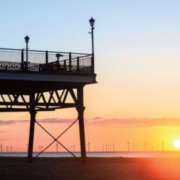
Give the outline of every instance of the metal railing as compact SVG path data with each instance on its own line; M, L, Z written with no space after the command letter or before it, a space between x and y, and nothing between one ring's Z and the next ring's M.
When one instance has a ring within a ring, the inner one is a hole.
M64 52L44 51L32 50L28 50L28 52L27 52L23 49L14 49L0 48L0 71L14 71L29 72L50 73L71 74L90 75L94 74L94 60L92 56L92 54ZM27 57L29 58L27 60L26 57ZM26 53L28 53L28 56L27 55Z

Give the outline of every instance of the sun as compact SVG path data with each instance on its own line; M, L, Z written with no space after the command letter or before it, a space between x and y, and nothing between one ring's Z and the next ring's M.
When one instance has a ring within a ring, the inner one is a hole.
M173 144L175 148L180 148L180 140L175 140Z

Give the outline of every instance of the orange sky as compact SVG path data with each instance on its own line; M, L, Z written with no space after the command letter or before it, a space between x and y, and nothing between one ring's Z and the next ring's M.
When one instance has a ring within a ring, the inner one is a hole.
M173 140L180 139L180 128L178 127L180 124L179 119L164 118L152 119L143 118L139 119L133 118L130 119L94 117L95 118L85 118L86 145L90 142L90 151L101 151L105 150L106 143L109 147L111 144L111 151L114 143L115 145L115 150L120 151L124 150L125 152L127 149L127 144L129 141L130 150L133 150L133 145L135 150L145 150L145 142L147 150L162 150L162 140L164 143L164 150L179 150L173 147ZM1 126L0 135L1 133L0 144L2 143L3 147L3 151L7 151L7 147L13 146L13 151L26 151L27 149L29 130L29 126L28 113L24 113L24 116L19 116L16 120L16 113L12 113L14 118L6 120L0 121ZM65 118L61 117L61 110L58 110L59 117L55 116L58 114L51 112L51 118L41 118L41 116L46 116L45 113L39 113L39 118L37 115L37 121L51 133L55 138L69 126L75 119L74 117L70 118ZM79 152L79 136L78 121L70 130L69 130L59 139L67 148L71 150L72 146L75 145L75 149ZM35 134L34 151L39 151L39 146L43 146L45 148L48 144L52 142L52 138L47 134L36 124L35 129ZM53 144L47 151L56 151L55 144ZM60 152L65 150L63 148L59 147ZM69 111L65 110L65 114Z

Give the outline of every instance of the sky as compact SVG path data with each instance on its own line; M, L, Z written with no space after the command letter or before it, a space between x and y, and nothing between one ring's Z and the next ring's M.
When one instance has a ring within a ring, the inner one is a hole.
M130 143L130 151L134 145L136 150L144 150L144 145L147 144L147 150L162 150L162 142L164 142L165 150L179 150L172 145L176 139L180 139L180 53L180 26L179 22L180 16L180 2L177 0L121 0L78 0L74 1L70 0L49 0L37 1L33 0L29 1L25 0L1 0L0 4L1 8L0 24L0 47L5 48L15 48L20 49L25 48L24 38L27 34L30 38L29 45L30 49L69 52L91 53L91 41L89 20L92 16L95 20L94 38L95 54L95 72L97 75L97 84L89 85L85 86L84 93L84 103L86 108L84 114L85 122L86 144L90 143L90 151L100 151L105 150L105 146L115 145L115 150L127 150L127 144ZM3 146L3 152L12 146L13 151L26 151L27 149L29 130L29 113L1 113L0 118L0 142ZM75 120L77 119L77 113L75 109L69 109L65 110L58 110L54 112L41 112L37 114L37 120L55 136L57 136ZM59 139L70 150L74 144L78 152L79 150L79 130L77 122L68 132ZM36 125L35 130L35 134L34 151L38 151L40 146L46 147L51 142L52 138L44 132ZM55 143L47 151L56 151ZM59 147L59 150L63 151L63 147Z

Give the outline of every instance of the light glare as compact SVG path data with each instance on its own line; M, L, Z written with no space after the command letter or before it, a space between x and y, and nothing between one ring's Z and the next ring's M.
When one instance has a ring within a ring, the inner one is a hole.
M179 148L180 148L180 140L175 140L173 144L174 144L174 147Z

